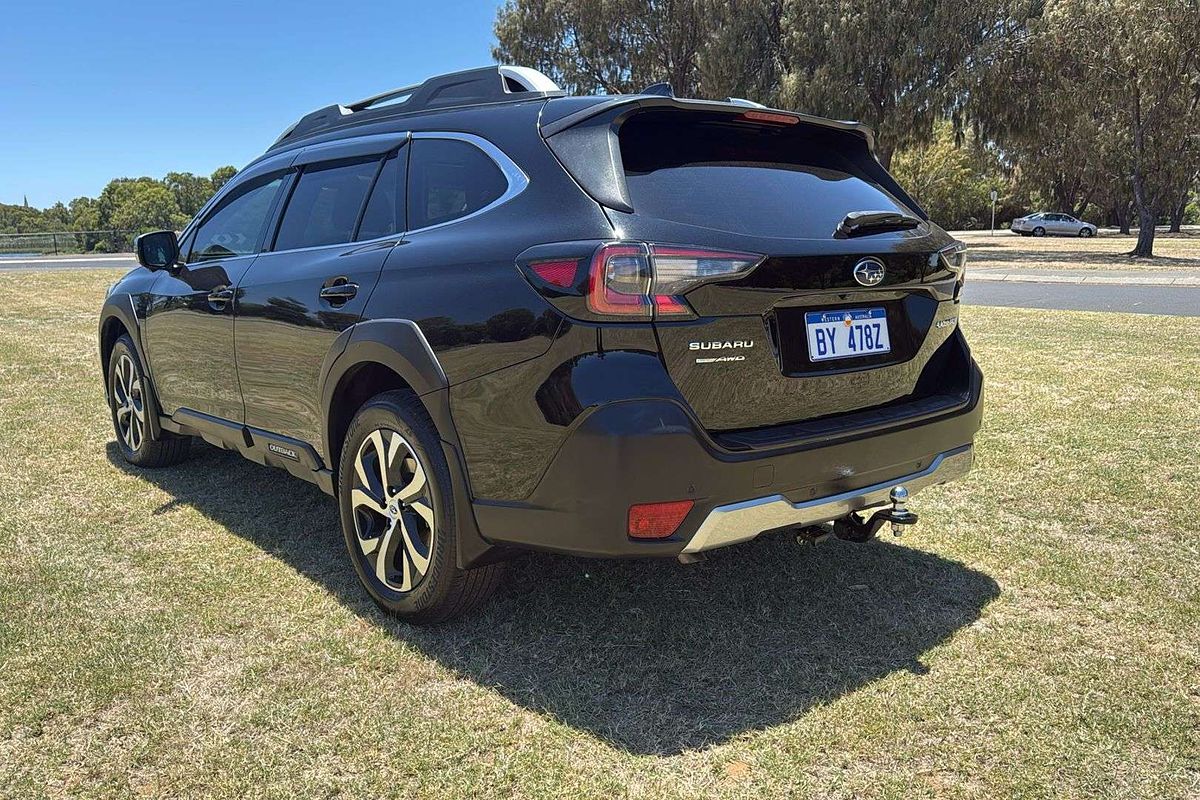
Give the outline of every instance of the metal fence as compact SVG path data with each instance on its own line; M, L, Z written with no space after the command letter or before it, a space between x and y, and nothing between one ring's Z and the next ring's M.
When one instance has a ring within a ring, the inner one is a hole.
M0 256L66 254L94 252L132 252L133 242L137 232L126 230L113 230L109 231L78 231L0 234Z

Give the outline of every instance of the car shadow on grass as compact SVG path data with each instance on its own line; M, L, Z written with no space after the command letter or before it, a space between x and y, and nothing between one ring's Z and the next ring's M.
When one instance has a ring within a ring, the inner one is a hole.
M111 442L107 454L114 465L156 484L173 497L165 506L189 505L325 587L355 613L477 684L493 689L517 705L542 713L632 753L665 755L720 744L740 734L792 721L810 710L902 669L923 675L922 655L977 619L985 606L999 594L997 584L987 575L929 553L880 541L861 546L832 541L801 548L788 535L774 535L716 553L703 563L684 567L671 560L601 561L535 554L511 562L507 581L491 603L468 618L432 628L414 628L378 612L358 584L345 553L334 502L315 487L198 442L188 463L155 472L129 467Z

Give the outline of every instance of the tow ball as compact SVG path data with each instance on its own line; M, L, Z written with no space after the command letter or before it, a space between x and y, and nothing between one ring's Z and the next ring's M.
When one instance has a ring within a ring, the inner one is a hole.
M860 543L868 541L875 536L885 523L890 523L893 536L900 537L904 527L916 524L918 520L918 515L906 507L910 492L903 486L895 486L890 493L891 507L876 511L869 519L864 520L856 513L852 513L845 517L834 521L833 532L840 539Z

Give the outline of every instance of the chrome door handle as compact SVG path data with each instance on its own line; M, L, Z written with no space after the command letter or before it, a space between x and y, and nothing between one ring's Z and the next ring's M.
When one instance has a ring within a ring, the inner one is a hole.
M217 287L208 293L208 302L213 305L222 305L233 299L235 293L233 288L229 287Z
M355 297L359 287L356 283L346 282L324 287L320 290L320 298L335 303L343 303Z

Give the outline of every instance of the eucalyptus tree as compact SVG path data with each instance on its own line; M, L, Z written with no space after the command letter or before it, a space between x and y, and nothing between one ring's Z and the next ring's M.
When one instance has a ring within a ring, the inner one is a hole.
M510 0L498 12L495 28L498 43L492 52L497 60L535 67L575 94L636 92L650 83L669 80L680 95L695 95L698 88L698 54L705 29L700 7L703 0Z
M1183 175L1193 174L1197 147L1197 102L1200 97L1200 2L1196 0L1058 0L1047 14L1050 42L1072 67L1079 86L1093 97L1101 117L1117 137L1129 143L1129 182L1139 220L1138 240L1130 256L1152 256L1157 215L1175 201Z
M876 128L879 160L888 167L894 150L927 142L933 135L934 121L956 107L960 87L969 86L992 55L1024 30L1027 18L1036 10L1039 0L834 0L827 2L788 0L782 24L785 73L781 96L786 105L822 115L861 120Z
M536 67L572 93L631 93L661 81L669 81L678 96L718 99L736 95L769 104L777 101L780 76L781 29L784 0L509 0L498 12L495 28L498 43L492 52L496 60Z
M877 129L880 160L887 166L895 149L931 140L934 120L954 104L955 73L972 69L975 61L987 57L987 49L1020 28L1034 0L659 0L509 0L499 11L495 27L498 43L492 52L497 60L537 67L573 93L628 93L667 79L680 96L715 98L736 96L817 114L863 121Z
M1140 231L1132 256L1152 256L1156 218L1178 200L1199 162L1197 99L1200 95L1200 0L1047 0L1044 13L1031 19L1025 31L962 93L964 112L984 121L991 135L1004 142L1025 175L1043 174L1047 187L1055 184L1045 173L1057 171L1075 187L1063 190L1062 197L1077 202L1087 198L1110 208L1125 229L1124 209L1132 202Z

